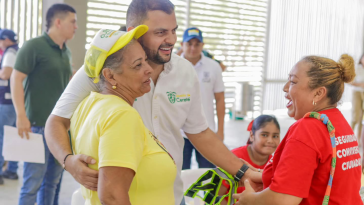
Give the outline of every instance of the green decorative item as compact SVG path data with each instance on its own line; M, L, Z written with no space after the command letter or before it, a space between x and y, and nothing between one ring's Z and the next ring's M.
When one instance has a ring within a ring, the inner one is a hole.
M201 198L206 204L210 205L214 204L216 205L220 205L222 200L226 197L228 197L228 205L232 205L237 201L232 198L233 194L237 193L238 183L234 179L234 177L221 168L216 168L207 171L194 183L191 185L184 195L192 198L197 197ZM218 195L219 191L224 180L230 185L230 189L228 194L221 196L217 203L216 201L219 196ZM200 197L198 194L199 191L203 191L205 192L203 197ZM206 183L203 183L208 180L210 180Z

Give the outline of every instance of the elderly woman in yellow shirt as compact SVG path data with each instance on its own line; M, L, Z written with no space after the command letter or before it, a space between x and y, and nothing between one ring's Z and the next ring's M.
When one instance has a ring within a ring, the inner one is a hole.
M148 65L145 52L136 40L148 30L148 26L142 25L126 33L121 31L115 31L104 29L99 31L94 38L90 48L87 52L84 66L88 76L95 79L95 84L100 81L101 93L92 92L78 107L71 119L71 129L72 143L75 154L86 154L96 159L97 163L93 165L89 165L92 169L99 170L98 188L97 192L82 187L82 193L88 205L113 204L128 204L139 205L146 204L150 205L159 204L174 204L173 185L176 174L176 167L172 157L154 135L145 127L139 114L132 106L135 99L150 91L150 76L153 69Z

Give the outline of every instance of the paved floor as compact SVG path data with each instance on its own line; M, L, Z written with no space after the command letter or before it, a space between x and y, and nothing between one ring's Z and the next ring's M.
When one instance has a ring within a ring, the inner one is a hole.
M245 144L248 138L248 133L246 130L248 123L249 125L250 120L245 120L237 121L231 120L226 117L225 134L225 140L224 142L229 149L232 149L241 146ZM5 185L0 186L0 205L16 205L18 202L18 196L22 181L22 165L21 163L18 172L20 176L20 179L15 181L11 180L5 180ZM68 172L65 172L62 183L59 204L62 205L70 205L72 193L79 188L79 185L72 177ZM295 121L286 116L285 112L281 113L275 113L281 126L282 139L290 125ZM351 118L349 110L346 109L342 111L347 120ZM191 168L197 168L196 162L194 162Z

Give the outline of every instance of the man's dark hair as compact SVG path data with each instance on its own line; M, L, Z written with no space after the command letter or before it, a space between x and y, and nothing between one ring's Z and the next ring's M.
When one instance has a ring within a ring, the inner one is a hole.
M48 10L46 16L46 26L47 32L53 24L54 19L57 18L63 18L69 13L67 12L76 13L76 10L72 7L66 4L53 4Z
M120 31L127 31L127 29L126 25L124 25L120 27L119 30Z
M130 4L128 9L127 12L127 20L126 18L127 27L135 27L142 24L147 18L147 15L148 11L152 11L159 10L164 12L170 15L174 12L174 4L169 0L133 0Z

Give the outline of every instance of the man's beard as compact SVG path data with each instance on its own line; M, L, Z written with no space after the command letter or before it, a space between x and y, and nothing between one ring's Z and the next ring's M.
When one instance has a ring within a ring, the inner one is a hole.
M150 49L144 45L143 41L141 40L140 39L140 43L146 54L149 60L156 64L164 64L170 61L172 53L170 54L168 59L163 59L163 57L158 52L161 47L173 47L173 45L171 44L164 44L159 47L157 51Z

